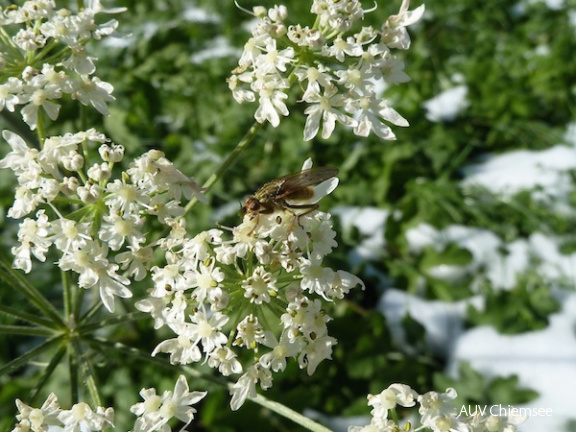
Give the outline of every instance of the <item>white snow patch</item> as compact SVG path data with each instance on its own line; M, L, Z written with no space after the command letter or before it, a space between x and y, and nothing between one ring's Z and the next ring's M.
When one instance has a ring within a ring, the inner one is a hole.
M433 98L423 103L424 108L428 111L426 115L427 119L433 122L450 121L454 120L460 112L468 107L467 94L468 88L464 85L460 85L444 91Z

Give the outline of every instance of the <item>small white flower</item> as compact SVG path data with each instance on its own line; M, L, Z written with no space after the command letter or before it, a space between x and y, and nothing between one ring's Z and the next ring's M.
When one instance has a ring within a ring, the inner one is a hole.
M38 20L52 16L55 5L54 1L45 0L26 1L21 7L9 8L6 9L5 14L10 23L23 23Z
M311 259L304 259L303 257L300 266L300 271L303 276L301 283L301 287L302 289L311 293L315 293L327 299L326 292L328 287L334 278L334 271L330 268L321 266L320 260L316 257L312 257Z
M410 0L403 0L398 15L389 16L382 29L382 41L391 48L408 49L410 45L410 38L405 27L406 27L415 23L423 16L426 6L422 5L412 11L408 11Z
M165 391L161 396L157 395L155 388L147 389L141 389L140 394L145 401L136 404L131 407L130 411L138 416L138 418L135 423L134 432L140 432L167 431L171 430L167 423L174 417L186 424L182 427L182 431L189 425L194 418L196 411L191 405L196 403L205 397L206 392L190 392L188 384L184 376L182 374L177 380L173 391Z
M103 115L108 115L108 108L106 104L108 102L114 101L115 99L112 95L113 89L112 85L99 79L98 77L93 77L90 79L86 76L82 76L82 81L77 83L74 93L72 93L72 98L76 99L86 106L91 105Z
M234 345L243 346L254 349L259 344L265 343L265 333L263 328L256 317L252 315L247 315L236 327L237 332Z
M137 281L141 281L148 275L153 259L153 249L150 245L146 246L134 245L128 245L128 251L120 253L115 256L115 261L121 265L121 269L124 270L127 277L132 277Z
M269 388L272 384L271 372L267 369L260 367L262 366L258 363L249 368L238 380L233 386L231 392L232 397L230 404L232 410L238 410L243 404L247 398L255 398L257 394L256 391L256 385L259 381L263 389Z
M387 419L388 411L395 408L397 404L406 407L411 407L415 405L415 399L418 398L418 394L407 385L395 383L397 384L392 384L378 395L368 395L368 405L373 407L371 415L379 419Z
M240 104L244 102L255 102L255 93L251 90L246 89L241 87L241 80L236 74L226 79L229 87L232 92L233 98Z
M106 428L113 426L113 412L112 408L108 408L105 410L100 407L94 413L87 403L81 402L76 404L69 410L61 411L58 416L58 419L62 422L64 431L80 431L85 432L100 431Z
M392 140L396 137L389 126L383 124L382 119L398 126L406 127L410 125L401 115L388 105L387 100L368 97L360 97L356 99L352 99L347 103L346 110L356 115L357 124L354 129L355 134L361 136L367 136L372 132L384 140Z
M259 362L264 368L269 369L275 372L282 371L286 368L286 359L290 357L296 357L302 350L304 343L301 339L293 339L289 337L288 332L282 331L279 342L272 332L266 332L266 337L264 343L267 347L272 348L270 352L261 356Z
M332 46L325 46L322 51L322 54L326 56L330 56L334 57L341 62L345 61L346 56L354 57L358 57L362 56L363 50L361 44L357 42L354 38L350 37L345 40L339 35L333 42Z
M260 304L270 302L271 296L277 296L277 290L275 278L261 266L257 266L254 270L253 274L242 283L242 288L245 290L244 297L249 299L251 303Z
M302 97L305 102L316 97L316 95L321 93L321 88L327 88L331 87L333 78L330 74L326 72L324 66L320 64L318 67L314 67L300 66L295 72L295 74L301 82L308 81L307 87Z
M70 57L66 59L62 62L63 66L73 70L80 75L89 75L93 74L96 70L94 63L95 58L88 55L85 47L81 45L73 45L70 47L71 53Z
M237 356L229 347L224 346L214 350L209 354L207 363L211 367L219 370L222 375L227 376L233 374L237 374L242 372L242 367L241 363L237 360Z
M12 252L15 256L14 267L21 269L26 273L30 273L32 265L30 255L31 252L39 261L44 262L46 258L45 254L53 242L48 237L50 229L50 224L44 210L39 210L36 215L36 220L28 218L23 221L19 226L18 236L19 246L12 248Z
M118 265L109 263L107 257L108 253L108 249L106 245L102 245L95 241L89 241L81 250L77 250L63 256L58 262L58 264L62 270L72 270L79 274L78 285L83 288L89 288L93 287L99 289L100 297L104 305L110 312L114 312L114 297L128 298L132 296L131 292L127 287L130 283L129 279L116 273L118 269Z
M10 131L4 129L3 136L10 146L12 150L0 161L0 168L10 168L18 177L19 183L23 185L28 185L31 187L37 187L40 183L40 177L43 172L41 165L38 162L38 150L28 147L25 142L21 137Z
M212 245L222 244L222 231L217 229L212 229L210 230L201 232L183 245L183 255L184 259L188 259L196 261L203 261L211 257Z
M229 317L219 312L215 312L208 318L205 313L199 311L190 317L192 324L189 325L187 333L196 344L201 343L203 351L207 354L220 347L226 344L227 340L226 335L221 332L222 327L229 321Z
M69 153L61 157L60 163L65 170L73 172L77 172L81 170L84 166L84 158L81 154L74 151L70 151Z
M22 84L20 80L14 77L9 77L4 83L0 84L0 112L5 108L10 112L14 112L16 105L20 103L19 97L17 96L21 93Z
M166 323L163 312L166 306L170 301L169 295L164 297L160 298L149 297L142 300L136 302L135 305L136 309L150 314L154 320L154 328L158 329L167 324ZM198 359L200 359L202 355L198 355Z
M115 251L119 250L125 241L132 247L137 247L145 241L145 236L140 230L145 220L136 214L127 214L121 215L117 213L113 213L103 217L103 222L98 233L99 238L103 241L107 243L110 248Z
M456 409L452 401L456 398L457 394L453 388L448 388L445 393L439 393L431 391L422 395L418 396L418 401L420 405L419 409L422 419L422 424L427 427L436 428L436 420L439 418L446 418L455 417L456 413Z
M354 275L342 270L339 270L334 273L332 281L329 284L325 291L328 298L335 299L343 299L349 292L353 288L359 286L363 290L365 289L365 285L361 279Z
M14 430L15 431L27 431L25 430L40 431L49 430L61 426L58 416L61 411L56 395L52 392L43 404L41 408L34 408L23 403L19 398L15 402L19 412L16 418L19 422Z
M293 339L302 335L308 340L312 340L327 333L326 323L331 319L322 307L322 302L316 298L313 302L302 295L295 298L286 308L286 312L281 317L282 324L287 331L289 336Z
M134 184L148 194L156 192L167 192L168 199L174 199L178 201L183 197L190 199L194 196L200 201L207 202L205 196L201 193L201 189L192 178L186 176L174 167L172 163L166 159L163 152L156 150L151 150L133 161L127 172Z
M452 416L446 416L444 417L440 416L435 418L433 423L429 423L428 425L432 430L434 432L469 432L468 425L464 422L457 418ZM492 430L497 430L496 428Z
M345 104L345 99L343 95L339 93L337 87L333 85L325 90L323 95L316 93L311 94L305 102L312 103L304 112L307 116L304 132L304 140L308 141L315 137L319 130L321 120L322 122L322 138L327 139L330 137L335 127L335 122L337 121L348 127L356 127L357 121L341 112L337 109Z
M46 42L46 38L41 34L36 33L33 29L30 28L26 29L21 29L12 39L19 48L24 51L34 51L44 47Z
M218 287L220 283L224 281L224 274L220 268L215 266L215 261L211 259L209 263L200 263L199 267L199 271L190 272L189 281L189 287L195 288L192 294L192 296L197 302L201 304L210 296L210 292Z
M268 120L273 127L277 127L281 121L279 115L288 116L289 112L284 100L288 98L288 95L282 91L277 89L273 86L270 87L266 86L259 91L259 106L255 113L254 117L260 124Z
M142 208L147 206L150 200L149 196L145 194L143 190L131 184L127 183L119 179L117 179L112 182L107 183L106 190L108 193L105 198L106 205L109 207L111 212L118 212L135 213L139 212Z
M167 254L167 264L161 267L155 266L151 268L152 278L154 283L154 287L150 294L153 297L160 298L174 291L185 290L190 286L188 277L185 273L186 269L185 263L170 254Z
M83 165L83 157L78 151L79 144L84 141L84 137L80 134L65 134L67 135L48 137L45 141L42 149L38 156L40 163L45 171L55 177L61 177L59 167L64 166L67 170L78 171Z
M300 368L306 368L308 375L312 375L315 371L320 362L326 359L331 359L332 347L337 344L337 340L329 336L326 335L314 338L313 340L309 341L300 354L298 359Z
M266 45L263 53L255 58L254 61L255 68L262 74L272 74L278 71L285 72L288 65L294 62L294 50L290 47L278 52L275 39L270 39Z
M23 87L23 92L19 99L21 104L26 104L21 111L22 116L25 122L29 125L32 130L36 129L39 108L42 108L51 120L55 121L58 116L60 108L59 104L53 102L52 100L62 98L61 90L52 84L48 84L45 78L41 75L36 75L27 83Z
M192 338L189 331L186 331L190 325L180 325L176 326L173 322L171 326L178 334L178 330L180 330L184 333L179 334L177 338L169 339L163 341L157 345L151 355L154 356L159 352L168 353L170 354L170 363L176 365L182 364L184 365L196 362L202 359L202 354L195 339Z

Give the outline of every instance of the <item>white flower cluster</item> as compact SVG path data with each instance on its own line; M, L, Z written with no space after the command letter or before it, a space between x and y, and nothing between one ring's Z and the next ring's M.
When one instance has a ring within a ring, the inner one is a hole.
M25 122L34 130L37 126L40 107L52 121L57 119L61 105L54 101L61 99L66 94L85 105L91 105L103 115L109 114L106 103L114 100L112 85L93 76L96 69L94 63L95 58L88 55L84 45L91 39L99 39L114 32L118 24L116 20L111 20L103 24L97 24L95 18L98 13L117 13L125 9L104 10L98 0L92 0L89 6L75 14L66 9L56 9L54 0L31 0L24 3L22 7L12 6L0 11L0 49L0 111L4 109L14 112L17 106L22 106L21 114Z
M19 413L16 417L18 422L12 432L69 432L76 431L89 432L113 429L114 413L113 408L98 407L95 413L85 402L76 403L70 410L61 410L56 395L52 393L48 397L41 408L33 408L23 403L17 398L16 403ZM182 430L193 420L196 409L190 406L198 402L205 397L206 392L190 391L185 377L181 375L176 382L174 391L165 391L161 396L156 394L155 388L142 389L140 394L145 401L131 406L130 411L138 417L135 422L133 432L171 432L171 428L168 422L174 418L186 423L181 430Z
M168 423L171 419L176 418L186 424L179 430L183 431L190 423L193 420L196 409L189 406L198 402L206 396L206 392L189 392L188 383L182 374L178 379L175 385L174 391L165 391L161 396L156 394L156 389L152 388L148 389L141 389L140 394L145 401L134 405L129 409L132 413L138 416L134 426L134 432L152 432L156 431L165 432L171 432L171 428Z
M51 431L55 432L74 431L81 431L85 432L100 431L107 429L113 426L114 416L114 412L112 408L108 408L98 407L95 413L89 405L83 402L78 403L72 406L71 410L62 410L59 405L56 395L52 392L43 404L41 408L34 408L27 405L17 399L16 404L20 414L16 415L18 422L12 432L42 432Z
M452 401L458 396L454 388L448 388L444 394L432 391L419 395L407 385L395 383L377 395L368 395L368 405L373 407L371 413L372 417L369 425L363 426L350 426L347 432L396 432L400 431L409 432L417 431L426 428L434 432L513 432L517 430L516 425L522 423L527 418L519 416L495 416L487 412L483 414L478 410L474 415L463 417ZM401 426L394 420L388 418L389 411L394 409L398 406L409 408L414 406L419 403L418 411L420 418L420 425L414 428L412 422L406 422Z
M337 341L328 335L327 322L331 319L326 310L325 302L341 299L354 287L363 284L358 278L344 271L336 271L322 265L323 258L337 245L329 214L317 211L297 215L290 209L278 209L273 212L245 216L242 224L234 228L232 240L225 240L223 231L215 229L201 233L192 238L186 237L183 227L174 226L170 236L158 244L164 251L167 265L152 268L154 286L148 298L137 302L136 307L152 315L157 329L166 325L177 335L160 343L152 354L168 353L173 364L205 363L225 376L242 374L232 388L231 408L238 409L248 397L255 398L257 383L264 390L272 386L272 372L284 371L288 359L294 358L301 368L312 374L322 360L331 358L332 347ZM331 178L332 188L317 187L329 193L337 183Z
M315 138L321 126L323 139L331 136L337 122L353 129L357 136L367 136L372 132L382 139L390 140L396 137L386 122L399 126L408 126L408 122L376 93L375 83L382 80L386 84L398 84L408 81L409 77L404 71L404 64L392 53L393 49L407 50L411 43L406 27L418 21L424 13L424 5L408 12L409 0L404 0L398 15L390 16L380 28L364 27L352 35L347 34L356 22L362 19L365 12L358 0L314 0L311 10L317 17L314 27L286 24L287 12L286 6L276 6L268 10L262 7L254 7L254 14L259 20L246 44L238 66L228 80L229 86L237 103L254 102L258 99L259 106L255 113L255 119L261 123L268 120L275 128L280 123L280 115L287 116L289 112L285 102L288 97L288 92L296 81L302 92L298 99L308 105L304 112L307 116L304 132L304 140Z
M97 289L107 310L114 311L114 296L126 298L133 294L127 287L130 283L128 276L140 281L147 275L151 266L154 242L147 242L145 235L145 217L155 217L163 224L170 224L174 218L184 213L180 200L194 196L204 199L196 183L176 169L160 151L150 151L133 161L127 171L112 179L113 165L123 159L124 151L122 146L111 144L105 136L92 129L84 132L46 138L42 150L30 148L21 137L9 131L2 134L13 150L0 161L0 168L12 169L18 178L14 204L7 213L10 217L21 218L35 211L34 217L25 219L21 222L18 234L19 245L11 250L15 256L14 267L29 273L32 267L32 255L44 262L49 249L53 244L61 255L57 265L64 271L70 270L78 274L78 287ZM89 144L100 144L99 153L102 162L87 166ZM61 215L63 207L71 212L67 215ZM58 199L58 209L53 205ZM52 208L48 213L44 207ZM125 274L117 273L121 269Z

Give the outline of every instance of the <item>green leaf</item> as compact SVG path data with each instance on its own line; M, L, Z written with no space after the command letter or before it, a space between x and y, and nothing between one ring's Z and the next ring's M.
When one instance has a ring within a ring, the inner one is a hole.
M522 275L517 286L510 291L496 290L489 288L485 295L486 299L484 310L480 310L470 305L467 312L467 319L470 324L477 325L491 325L504 334L516 334L532 330L537 330L547 327L549 320L549 315L559 310L559 304L552 296L548 285L535 271L527 274Z
M427 271L434 267L443 265L458 266L465 266L471 263L473 259L473 255L468 249L461 247L455 243L451 243L447 247L440 251L433 247L426 247L423 252L423 257L420 262L422 271Z

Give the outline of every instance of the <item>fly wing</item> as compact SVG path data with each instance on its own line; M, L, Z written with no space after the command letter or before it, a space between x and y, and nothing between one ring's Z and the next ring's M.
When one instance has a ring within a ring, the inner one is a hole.
M336 184L329 190L331 191L337 186L337 179L333 179L338 173L338 169L333 167L318 167L316 168L312 168L288 175L276 180L282 182L282 183L275 197L277 199L283 199L297 191L308 187L317 185L328 180L336 180Z

